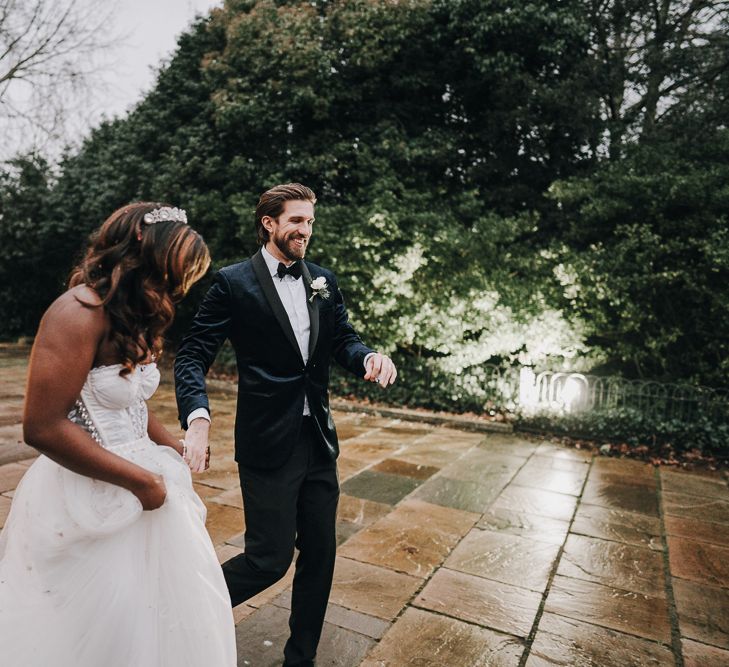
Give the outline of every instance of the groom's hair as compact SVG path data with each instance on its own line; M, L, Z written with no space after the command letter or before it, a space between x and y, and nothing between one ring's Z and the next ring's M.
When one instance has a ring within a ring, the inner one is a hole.
M269 239L269 234L262 223L262 217L267 216L277 219L282 214L286 201L309 201L313 204L317 203L315 193L309 188L299 183L288 183L274 186L261 195L255 211L255 220L258 244L265 245Z

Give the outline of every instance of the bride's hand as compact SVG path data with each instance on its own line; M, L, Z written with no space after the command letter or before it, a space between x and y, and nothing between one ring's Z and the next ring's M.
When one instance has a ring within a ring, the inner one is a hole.
M149 476L141 486L133 490L134 493L141 503L144 510L155 510L162 506L166 498L167 492L164 478L160 475L152 473Z
M210 449L208 443L208 436L210 425L209 421L203 418L199 418L192 421L188 429L184 443L184 452L183 457L188 464L192 472L204 472L209 466Z

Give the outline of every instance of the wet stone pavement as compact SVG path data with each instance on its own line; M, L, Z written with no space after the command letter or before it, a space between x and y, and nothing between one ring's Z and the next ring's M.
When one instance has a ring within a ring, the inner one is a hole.
M716 667L729 665L729 489L722 477L653 467L630 460L608 459L514 434L478 434L354 413L335 413L341 444L337 566L317 664L344 667L442 666L447 667L637 666ZM211 470L195 477L195 486L208 508L208 527L222 561L242 551L244 524L240 491L232 451L234 396L220 392L211 395L215 418ZM291 570L279 583L235 609L240 666L267 667L280 664L290 604ZM33 459L33 452L21 443L20 419L26 368L25 358L0 356L0 524L5 520L16 485ZM153 411L177 433L173 386L164 383L151 403Z

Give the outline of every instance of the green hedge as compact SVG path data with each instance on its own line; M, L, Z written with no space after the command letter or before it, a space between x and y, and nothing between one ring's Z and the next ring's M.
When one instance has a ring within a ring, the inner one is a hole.
M531 416L519 416L516 425L525 429L612 442L623 442L632 446L645 445L654 448L670 445L673 449L679 452L697 449L706 454L710 453L721 456L729 456L729 420L701 413L691 421L669 420L652 417L632 408L614 409L593 411L570 415L551 414L546 412Z

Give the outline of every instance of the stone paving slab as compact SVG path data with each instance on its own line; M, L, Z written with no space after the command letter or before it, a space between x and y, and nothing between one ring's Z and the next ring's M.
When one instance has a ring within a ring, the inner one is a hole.
M707 498L713 497L726 500L726 483L721 479L714 478L697 475L687 475L681 472L666 470L661 470L660 473L662 488L664 492L675 492L696 495Z
M525 638L530 632L533 619L539 608L542 598L541 594L519 587L456 571L443 567L437 571L413 603L416 606L428 609L472 623Z
M329 604L326 611L325 620L330 623L353 631L373 639L380 639L391 626L391 623L369 615L361 613L333 604ZM291 608L291 592L287 590L275 598L273 603L290 611Z
M679 517L667 515L665 518L665 529L667 535L685 538L712 543L722 546L729 547L729 525L694 519L686 519Z
M13 490L18 484L27 470L27 468L17 463L11 463L0 466L0 493L5 493Z
M542 593L546 587L559 551L559 546L545 542L535 541L520 536L475 529L468 533L443 564L452 569Z
M483 449L476 447L452 463L441 469L444 476L450 479L490 484L492 479L502 477L512 478L524 464L524 459L515 456L495 455Z
M729 650L729 593L726 589L674 578L672 584L678 615L679 624L682 636L710 645Z
M437 473L439 469L435 467L413 464L403 461L399 461L395 459L386 459L371 468L374 471L395 474L413 478L419 480L425 480Z
M26 357L28 349L7 353L0 350L0 465L34 456L34 451L23 443L22 432L22 423L23 403L27 369Z
M344 557L381 566L420 578L427 578L443 561L447 555L479 518L479 514L429 504L414 498L402 503L388 514L352 537L340 548L339 553Z
M509 476L484 476L483 482L469 481L448 478L445 473L430 479L418 489L414 496L429 503L446 507L482 514L485 509L499 494L508 482Z
M729 663L729 651L724 650L698 643L688 639L682 639L682 648L684 663L684 667L726 667Z
M518 639L489 629L423 610L408 608L399 620L361 664L362 667L386 667L427 665L477 667L517 667L524 647Z
M573 521L571 531L575 534L654 549L659 551L663 549L660 520L656 517L633 512L611 509L585 503L581 503Z
M584 481L588 470L569 471L559 470L554 468L531 465L527 463L513 479L514 484L576 496L581 494Z
M4 525L10 510L12 499L3 495L0 495L0 525Z
M729 588L729 548L708 543L673 537L668 538L670 568L674 576L704 584Z
M389 621L394 620L422 585L422 579L382 567L337 556L330 601L343 607Z
M665 596L653 597L632 592L614 587L558 575L553 579L544 610L576 620L582 621L652 640L669 643L671 638L671 622L668 605Z
M663 667L675 665L675 659L670 647L626 634L580 621L545 612L542 617L536 637L532 645L527 667L552 667L556 666L571 667L579 665L634 667L658 666Z
M655 597L665 596L663 561L661 553L638 546L572 534L567 538L557 571L557 575L593 582Z
M237 637L238 664L259 667L281 667L283 650L289 631L288 622L289 610L274 604L270 604L257 610L238 624L236 633ZM318 652L317 665L321 667L356 667L376 642L371 638L329 622L325 621Z
M602 457L514 433L474 433L436 424L410 423L391 416L338 411L334 413L342 447L338 465L342 491L337 522L339 554L317 665L345 667L499 667L676 665L686 667L717 667L729 664L729 487L721 475L662 469L637 461ZM221 562L242 552L245 523L233 450L234 390L216 382L211 397L214 419L212 435L213 455L210 472L194 476L195 489L208 507L208 527ZM235 609L240 666L280 665L287 629L293 566L280 582ZM0 352L0 526L5 522L15 489L36 454L19 440L26 362L24 356ZM173 388L166 376L150 407L174 433L178 433Z
M563 545L570 526L569 522L551 518L492 507L483 514L477 526L488 531L522 536L530 540L540 542L546 542L550 544Z
M371 463L351 458L345 454L346 455L340 454L337 462L338 466L338 471L340 484L355 476L372 465Z
M729 525L729 498L706 497L700 495L669 492L664 492L662 496L664 511L667 515L693 520L706 521Z
M647 483L643 480L631 480L624 482L614 475L610 475L588 480L582 495L582 502L616 510L631 511L657 517L659 513L658 504L658 497L654 483Z
M341 489L346 494L384 504L394 505L408 495L421 484L422 480L407 476L374 471L367 469L350 478L342 484Z
M573 516L577 502L576 498L572 496L539 489L508 485L491 506L492 509L508 510L566 521L570 521Z

